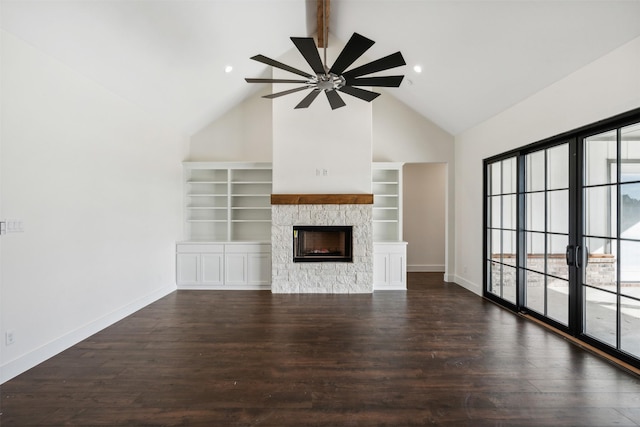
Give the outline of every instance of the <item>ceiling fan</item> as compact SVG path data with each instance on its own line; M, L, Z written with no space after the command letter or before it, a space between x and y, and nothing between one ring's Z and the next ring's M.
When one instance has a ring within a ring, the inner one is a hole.
M357 87L357 86L376 87L399 87L404 75L361 77L373 73L398 67L407 64L399 51L395 53L347 71L349 67L369 49L375 42L357 33L353 34L332 66L328 68L326 64L326 43L324 43L325 54L325 63L323 64L313 37L291 37L292 41L312 69L314 74L308 73L262 55L254 55L251 59L304 77L306 79L278 79L246 78L247 83L302 83L302 86L262 97L271 99L311 88L311 92L298 103L295 108L308 108L320 93L324 91L332 110L346 105L338 93L339 91L369 102L381 94Z

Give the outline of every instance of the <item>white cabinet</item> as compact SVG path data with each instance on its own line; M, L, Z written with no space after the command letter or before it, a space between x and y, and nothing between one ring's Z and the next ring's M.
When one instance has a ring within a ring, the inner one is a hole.
M242 244L230 244L226 245L225 260L225 283L231 285L269 285L271 282L271 249L269 244L256 244L252 245Z
M373 233L374 242L391 241L401 241L403 237L402 222L402 207L403 203L402 196L402 171L403 163L379 162L372 163L372 188L374 196L373 215Z
M258 242L250 243L216 243L184 242L178 244L176 250L177 272L176 277L178 288L183 289L268 289L271 282L271 243Z
M184 235L186 241L252 241L269 240L271 229L271 209L270 198L272 186L272 172L270 163L204 162L184 162L183 166L184 180Z
M224 246L220 244L178 244L176 257L177 261L177 283L183 285L218 285L223 283L222 276L222 263L224 252Z
M374 243L374 290L406 290L406 252L407 242L390 242Z

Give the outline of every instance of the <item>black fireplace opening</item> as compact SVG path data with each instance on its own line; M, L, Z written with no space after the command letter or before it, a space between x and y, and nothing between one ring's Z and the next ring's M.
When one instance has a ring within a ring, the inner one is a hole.
M352 226L293 226L293 262L353 262L352 249Z

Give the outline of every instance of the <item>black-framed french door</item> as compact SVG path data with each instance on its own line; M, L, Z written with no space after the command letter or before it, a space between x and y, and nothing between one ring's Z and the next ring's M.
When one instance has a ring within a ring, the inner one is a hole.
M524 312L640 368L640 108L620 116L484 160L484 296L515 311Z

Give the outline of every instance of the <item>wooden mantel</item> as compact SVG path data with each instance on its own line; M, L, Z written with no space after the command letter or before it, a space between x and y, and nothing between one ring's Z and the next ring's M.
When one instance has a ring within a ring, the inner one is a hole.
M271 194L271 205L288 205L311 204L373 204L373 194Z

